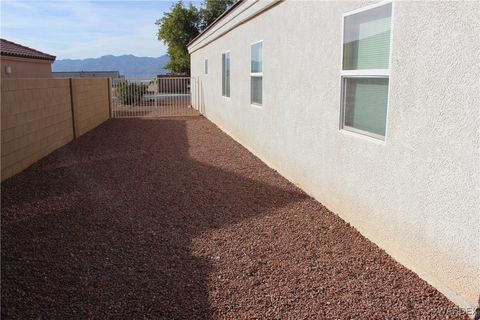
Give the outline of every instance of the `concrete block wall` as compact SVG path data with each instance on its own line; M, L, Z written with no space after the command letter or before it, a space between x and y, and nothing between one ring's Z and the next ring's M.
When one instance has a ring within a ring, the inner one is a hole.
M109 108L108 79L3 79L1 85L1 177L2 181L18 173L55 150L95 127L109 118ZM72 113L77 116L72 118Z
M1 95L1 181L19 172L58 148L64 145L73 139L71 107L70 98L70 88L68 79L55 80L49 79L14 79L10 80L2 80Z
M72 79L72 86L75 126L76 137L78 137L89 131L105 121L110 117L109 104L109 93L108 95L109 86L108 79L104 78L78 78L76 79Z

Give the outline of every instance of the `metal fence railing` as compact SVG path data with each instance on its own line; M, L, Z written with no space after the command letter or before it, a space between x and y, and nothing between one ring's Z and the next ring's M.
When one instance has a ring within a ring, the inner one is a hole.
M150 80L137 80L115 79L112 82L112 106L111 110L113 118L148 117L182 116L199 115L195 101L195 96L192 96L192 82L196 82L189 77L160 77Z

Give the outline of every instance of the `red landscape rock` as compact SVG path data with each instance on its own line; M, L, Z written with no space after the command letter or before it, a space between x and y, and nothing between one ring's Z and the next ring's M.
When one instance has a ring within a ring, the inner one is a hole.
M2 184L2 318L9 319L45 318L50 319L80 318L221 319L468 319L450 301L416 275L399 264L349 225L267 166L203 117L167 119L112 119L62 148Z

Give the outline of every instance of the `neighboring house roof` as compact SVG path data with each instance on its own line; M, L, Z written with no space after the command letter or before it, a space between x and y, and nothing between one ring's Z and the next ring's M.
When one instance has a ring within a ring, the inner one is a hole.
M0 39L0 54L3 56L9 56L27 58L44 60L55 61L56 57L28 47L9 41L4 39Z
M247 0L236 0L231 6L216 19L210 24L199 34L187 44L187 48L189 46L199 38L207 31L221 20L229 13L232 11L242 3L246 1Z

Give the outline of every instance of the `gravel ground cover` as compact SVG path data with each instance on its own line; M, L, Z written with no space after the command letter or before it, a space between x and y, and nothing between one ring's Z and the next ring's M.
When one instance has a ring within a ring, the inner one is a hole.
M164 119L112 119L45 158L2 184L2 284L1 311L3 319L85 319L89 318L148 319L468 319L440 293L395 261L346 223L267 166L203 117Z
M132 106L126 105L113 105L112 108L113 115L115 118L136 117L163 117L176 116L174 117L183 116L183 117L190 116L199 115L198 111L191 107L186 104L185 100L181 99L183 100L178 101L174 100L170 101L157 105L153 103L149 106L149 105Z

